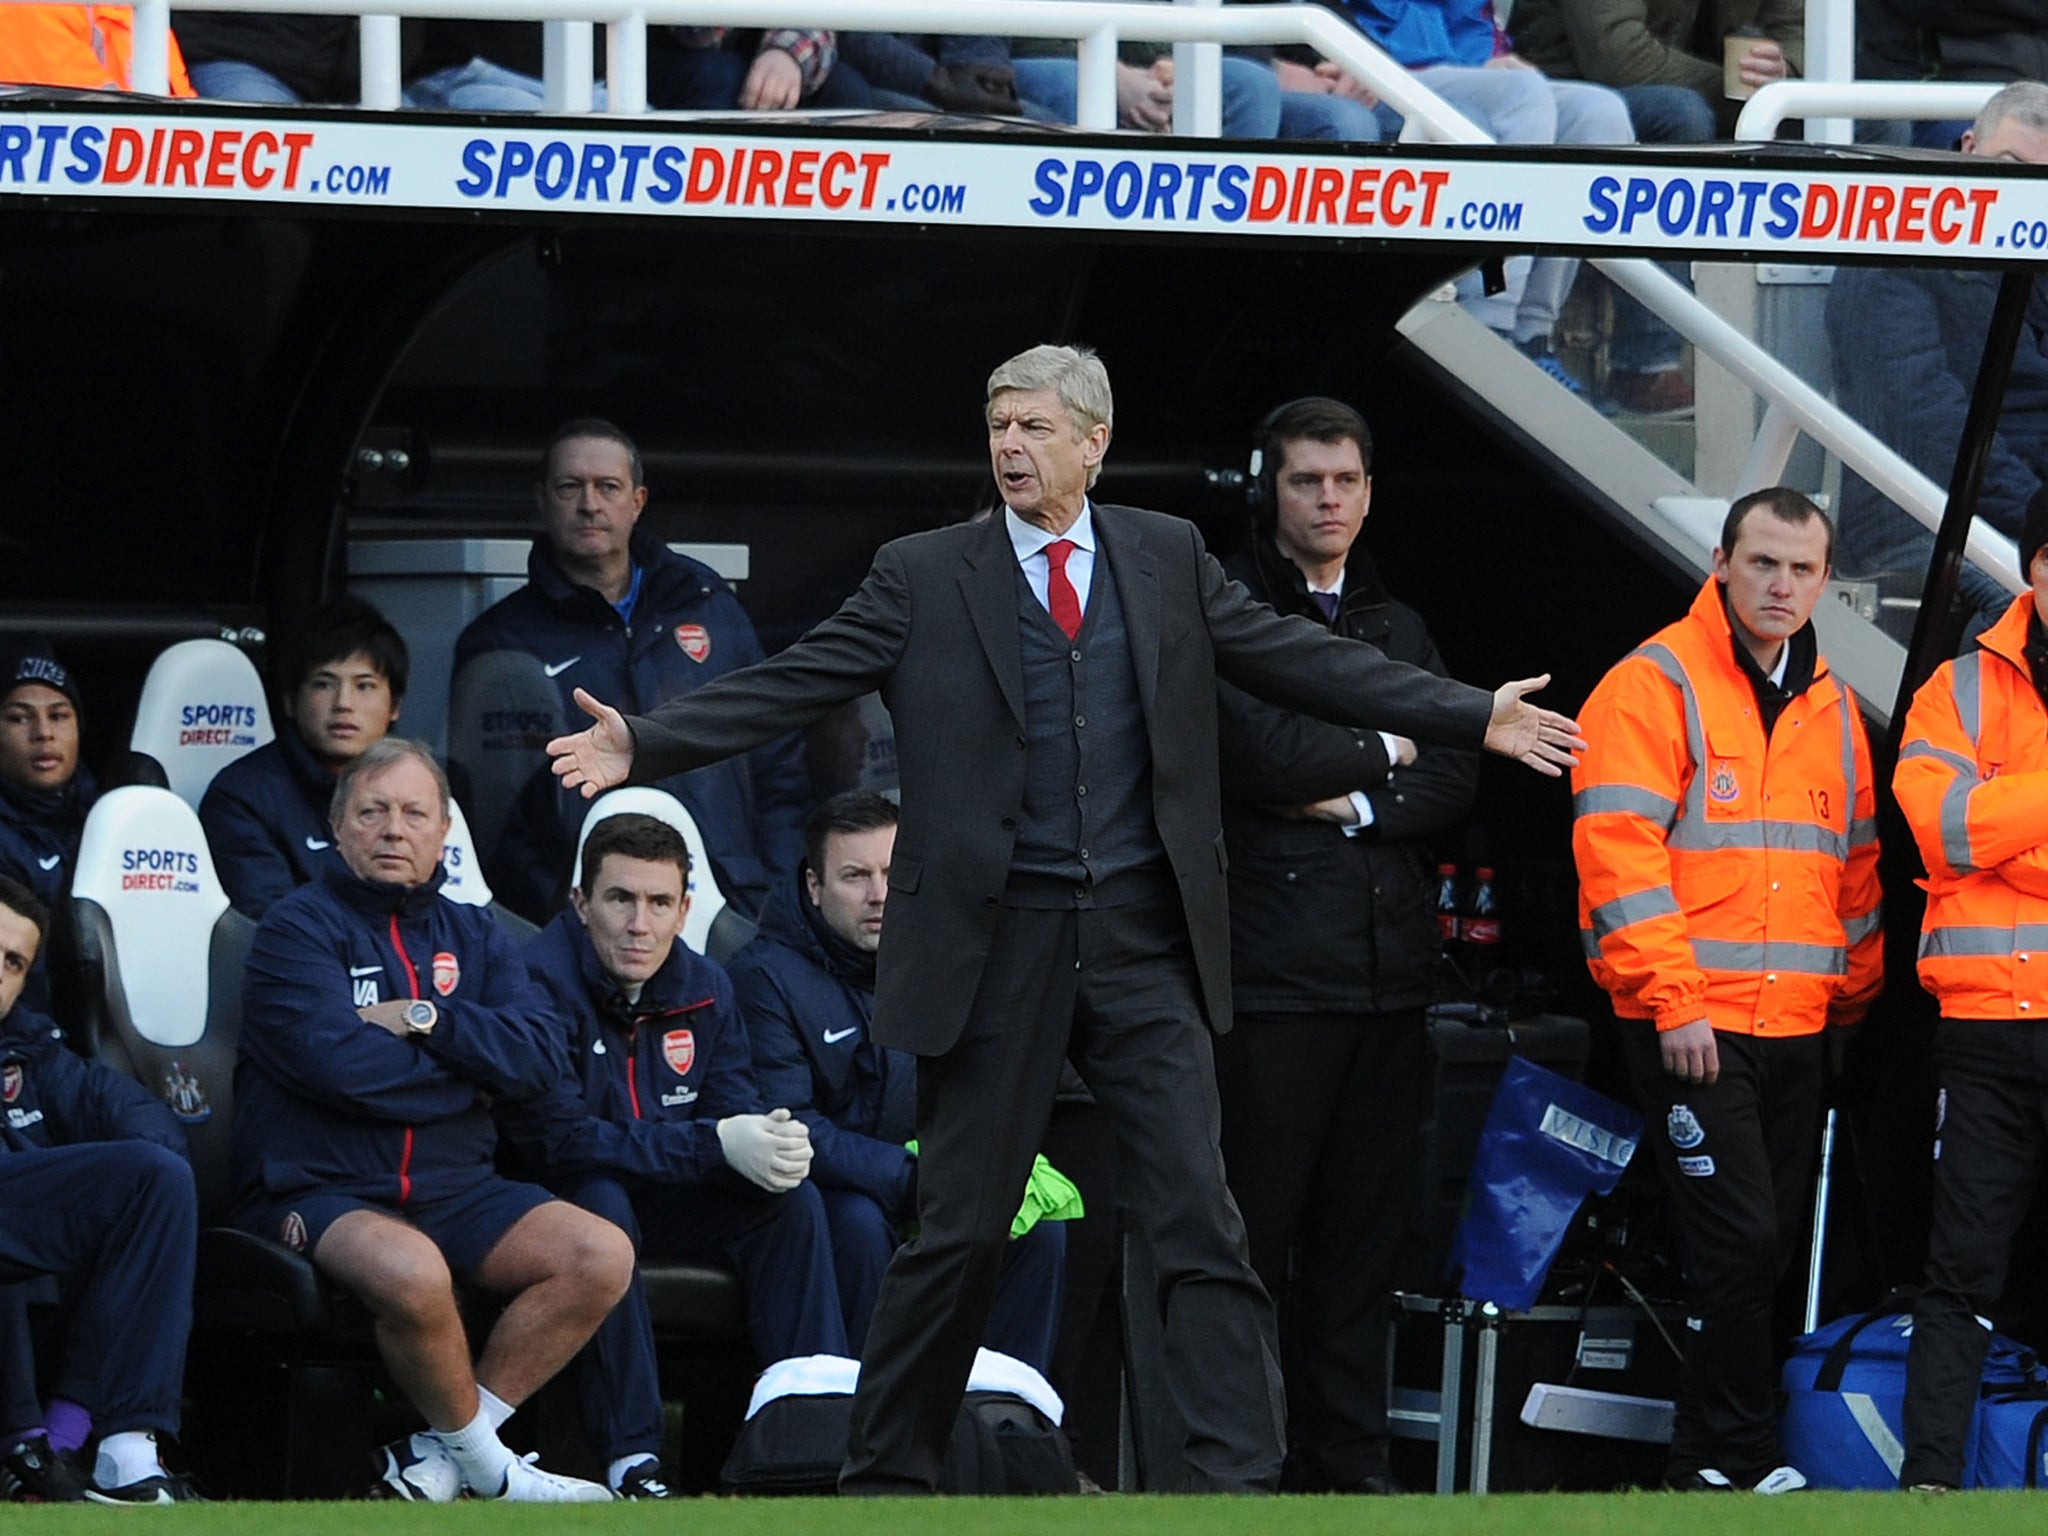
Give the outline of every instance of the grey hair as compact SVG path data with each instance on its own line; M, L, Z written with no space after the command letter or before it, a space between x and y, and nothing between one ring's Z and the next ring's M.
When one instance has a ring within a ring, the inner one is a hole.
M2033 130L2048 132L2048 84L2032 80L2020 80L2007 85L1991 98L1980 111L1972 126L1973 139L1980 141L1991 134L1999 124L2010 118Z
M339 824L355 783L362 778L379 773L409 759L421 762L432 775L439 793L444 818L449 817L452 795L445 771L424 743L408 738L386 736L373 743L344 766L338 776L329 809L330 824Z
M991 403L999 392L1054 390L1073 421L1077 438L1085 435L1097 424L1113 429L1113 398L1106 369L1092 348L1040 344L1000 364L989 377L986 396Z

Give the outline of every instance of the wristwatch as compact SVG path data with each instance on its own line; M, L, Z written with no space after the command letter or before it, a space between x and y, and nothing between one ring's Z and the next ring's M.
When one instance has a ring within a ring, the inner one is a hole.
M425 1000L414 1000L407 1005L404 1015L408 1035L415 1038L424 1037L431 1034L438 1020L438 1010L432 1002Z

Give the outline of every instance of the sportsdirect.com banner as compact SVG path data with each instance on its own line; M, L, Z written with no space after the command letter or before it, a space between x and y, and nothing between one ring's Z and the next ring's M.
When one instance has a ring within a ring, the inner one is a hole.
M964 142L809 134L738 134L681 122L629 131L601 118L567 127L557 119L492 129L374 117L343 121L257 116L0 111L0 197L241 202L374 209L746 218L969 227L1368 238L1509 245L1566 244L1704 252L1765 251L1821 261L1853 254L1993 259L2048 256L2048 180L2022 174L1962 176L1908 169L1803 171L1665 164L1646 157L1607 164L1375 154L1346 157L1154 139L1107 146L980 137Z

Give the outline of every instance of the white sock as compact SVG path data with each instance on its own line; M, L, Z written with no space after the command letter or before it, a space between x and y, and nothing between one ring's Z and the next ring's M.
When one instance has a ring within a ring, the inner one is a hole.
M98 1450L93 1481L103 1489L121 1488L163 1474L153 1431L139 1430L113 1433L103 1437Z
M514 1456L503 1444L489 1420L488 1410L481 1407L476 1416L459 1431L433 1431L458 1466L466 1486L473 1492L493 1497L503 1490Z
M479 1382L477 1386L480 1410L493 1430L499 1430L517 1410Z
M608 1485L615 1493L621 1489L625 1475L635 1467L645 1464L658 1465L658 1458L648 1453L633 1453L616 1459L610 1463L607 1474Z

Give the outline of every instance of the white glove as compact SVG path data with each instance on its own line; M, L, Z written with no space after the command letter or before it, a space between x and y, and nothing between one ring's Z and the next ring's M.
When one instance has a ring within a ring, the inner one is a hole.
M729 1165L742 1176L773 1193L791 1190L807 1176L813 1153L807 1126L784 1108L765 1114L746 1114L727 1117L716 1124L723 1153Z

